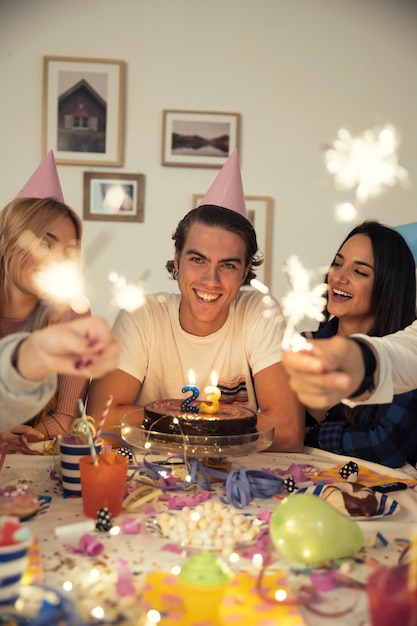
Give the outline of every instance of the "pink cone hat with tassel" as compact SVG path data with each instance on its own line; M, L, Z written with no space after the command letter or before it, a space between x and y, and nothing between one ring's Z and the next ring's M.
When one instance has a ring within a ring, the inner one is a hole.
M51 197L63 203L64 200L59 178L52 150L47 153L43 160L25 184L16 197L19 198L42 198Z
M198 205L200 206L210 204L226 208L234 211L246 218L246 209L237 148L233 151L213 182L205 195Z

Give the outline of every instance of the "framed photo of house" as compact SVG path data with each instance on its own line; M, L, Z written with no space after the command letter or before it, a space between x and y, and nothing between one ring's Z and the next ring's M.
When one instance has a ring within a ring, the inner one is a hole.
M144 222L144 196L145 178L143 174L135 174L96 172L84 172L84 193L83 216L85 220L117 221L126 222Z
M256 268L257 279L270 288L272 257L272 213L273 201L270 196L259 196L249 195L245 197L247 216L254 227L256 232L259 251L263 254L264 262L262 265ZM192 197L193 209L198 206L203 198L203 194L194 194Z
M97 59L45 56L43 60L42 152L44 156L51 149L57 164L64 164L118 166L122 165L125 71L125 62L118 60Z
M221 168L233 150L239 146L240 114L236 113L197 111L163 110L162 156L162 166Z

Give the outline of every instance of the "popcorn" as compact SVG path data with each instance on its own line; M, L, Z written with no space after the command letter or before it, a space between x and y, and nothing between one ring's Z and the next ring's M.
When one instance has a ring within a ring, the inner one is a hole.
M177 514L166 512L159 514L153 522L158 525L162 536L178 544L189 547L213 549L231 548L238 544L254 541L260 532L262 525L261 521L238 512L233 508L225 506L218 502L207 501L192 509L186 507Z

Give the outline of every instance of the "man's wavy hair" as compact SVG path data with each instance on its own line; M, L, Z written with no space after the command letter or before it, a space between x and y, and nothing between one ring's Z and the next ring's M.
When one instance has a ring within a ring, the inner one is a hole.
M183 219L179 222L175 231L172 236L175 243L175 251L179 256L182 252L190 229L193 223L199 223L207 226L221 228L239 235L244 241L246 250L245 261L245 265L249 266L249 271L243 285L249 285L251 280L256 278L255 268L260 266L264 261L262 254L259 252L255 230L250 221L235 211L214 205L202 205L188 212ZM166 264L166 268L171 275L173 279L177 280L177 273L175 269L173 260L169 260Z

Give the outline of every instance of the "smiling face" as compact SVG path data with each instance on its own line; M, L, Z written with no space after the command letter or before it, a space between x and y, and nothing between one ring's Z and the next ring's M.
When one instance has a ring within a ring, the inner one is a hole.
M235 298L247 274L249 267L245 265L245 242L239 235L221 228L207 226L196 221L190 228L182 252L175 255L174 262L175 267L178 272L178 282L181 293L180 316L180 324L185 331L198 336L205 336L219 330L227 319L230 305Z
M339 334L349 334L355 332L368 333L371 329L376 316L371 310L371 301L374 282L374 258L371 240L367 235L357 234L347 240L336 255L328 275L328 310L330 314L339 318Z

